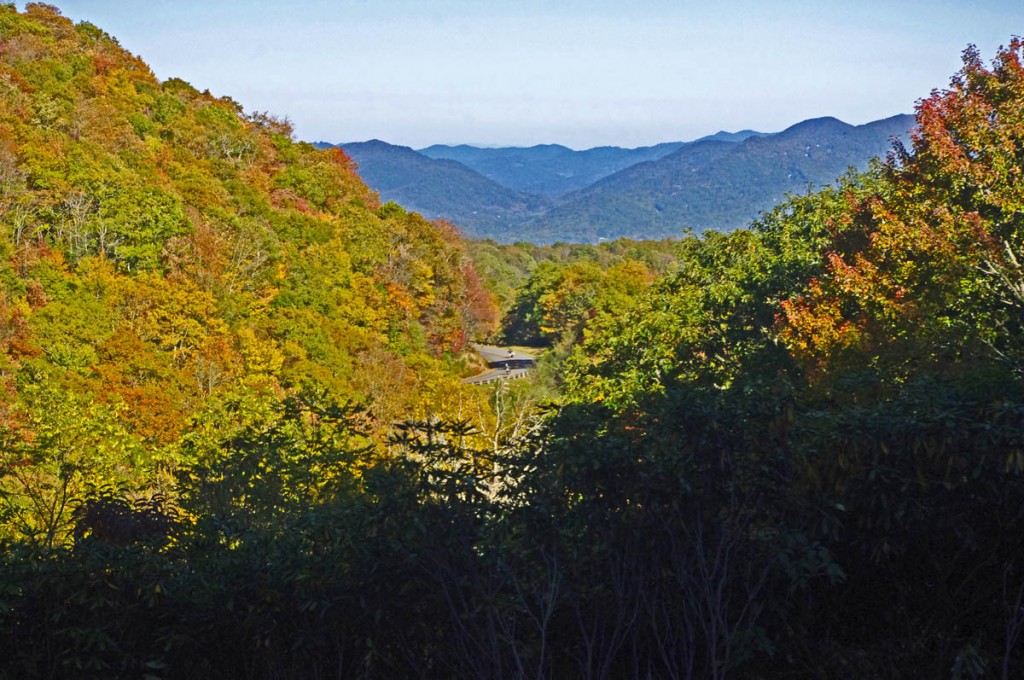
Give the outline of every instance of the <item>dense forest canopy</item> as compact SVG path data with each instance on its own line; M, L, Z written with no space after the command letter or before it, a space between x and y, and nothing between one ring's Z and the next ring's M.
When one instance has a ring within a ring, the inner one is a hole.
M0 6L0 377L0 677L293 678L1012 678L1024 672L1024 345L1024 43L1015 39L988 64L972 49L949 85L919 103L914 137L867 171L781 205L744 230L659 244L620 242L594 247L464 244L452 228L377 202L343 154L295 142L286 123L173 80L162 83L94 25L70 23L47 5ZM555 348L557 397L538 410L528 383L473 389L458 381L464 342L492 333L538 340ZM509 313L499 329L492 297Z
M92 483L90 465L117 475L100 478L146 485L176 469L180 447L213 422L222 435L268 414L293 395L309 393L363 408L368 432L381 445L391 424L401 417L453 416L480 396L461 386L456 359L469 337L493 322L490 295L482 290L457 233L448 225L430 223L391 204L381 206L340 149L321 151L293 140L289 123L265 114L246 114L234 101L198 91L180 80L158 82L146 65L93 25L74 25L50 7L33 4L21 15L11 5L0 8L0 215L6 228L0 236L0 361L3 367L0 425L8 441L6 465L32 463L4 480L6 512L19 519L18 532L67 533L67 511L45 519L21 517L31 486ZM48 428L82 459L69 464L51 460L56 442L43 444ZM65 429L72 423L81 430L81 441Z

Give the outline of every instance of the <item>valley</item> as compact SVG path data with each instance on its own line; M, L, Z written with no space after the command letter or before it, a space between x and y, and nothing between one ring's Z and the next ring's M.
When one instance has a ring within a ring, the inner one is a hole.
M1015 37L989 55L969 46L951 79L916 102L914 113L856 126L816 117L771 134L746 131L633 149L401 147L378 141L337 145L301 142L292 121L157 71L100 26L32 2L0 4L0 679L489 679L680 680L1021 677L1024 668L1024 40ZM377 22L393 5L358 3L299 37L357 45L352 63L303 62L303 70L374 77L384 85L366 95L340 79L317 98L376 117L394 77L432 75L415 40L428 35L442 57L456 54L433 34L463 37L498 8L400 5L418 23ZM317 3L246 4L244 22L221 4L134 7L127 27L173 25L171 53L188 57L201 16L231 51L248 73L265 49L285 67L260 71L260 86L289 88L300 71L273 50ZM423 93L401 92L401 109L424 121L443 107ZM376 43L407 58L403 69L373 71ZM566 25L604 32L593 3ZM527 56L518 33L511 83ZM384 41L339 28L387 29ZM470 41L498 42L498 32L480 30ZM546 81L565 89L571 69Z

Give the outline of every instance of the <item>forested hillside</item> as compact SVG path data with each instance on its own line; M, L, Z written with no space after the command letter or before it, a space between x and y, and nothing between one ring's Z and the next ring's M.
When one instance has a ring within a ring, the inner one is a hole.
M652 279L677 265L680 243L676 240L650 241L633 241L625 238L595 244L558 243L551 245L541 245L524 242L508 245L499 244L489 240L468 240L467 247L479 276L487 289L494 295L503 313L507 313L516 298L534 285L531 279L544 276L538 270L592 265L602 271L631 262L640 266L647 271Z
M453 355L468 333L495 325L463 246L451 231L376 201L341 154L293 142L284 123L173 81L161 83L97 27L71 24L43 5L0 6L3 399L0 462L0 678L688 678L1016 678L1024 671L1024 184L1024 41L1014 40L988 63L971 48L948 87L919 102L913 139L867 171L783 204L745 229L662 244L617 243L585 250L474 245L488 282L527 280L499 297L559 352L556 399L535 410L528 380L469 390L452 377Z
M234 101L199 91L181 80L157 81L143 61L121 50L115 40L90 24L75 26L47 6L30 5L23 15L6 5L0 10L0 257L0 427L5 443L0 458L0 535L60 543L69 531L70 507L55 507L90 485L112 483L161 490L183 461L182 447L200 437L229 437L236 429L270 417L290 398L306 397L357 406L365 412L365 433L380 445L393 422L402 417L455 414L478 395L462 391L453 359L493 312L455 230L377 201L341 150L320 151L293 141L289 124L266 114L246 114Z

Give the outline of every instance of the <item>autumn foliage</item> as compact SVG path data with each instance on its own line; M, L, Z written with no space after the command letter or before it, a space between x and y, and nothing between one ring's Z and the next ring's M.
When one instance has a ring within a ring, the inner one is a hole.
M913 140L865 172L786 201L745 230L654 244L621 241L596 247L474 244L480 275L454 229L377 202L344 154L295 142L288 121L250 112L176 79L162 83L97 27L72 24L46 5L0 9L0 677L351 678L1013 678L1024 672L1024 127L1024 43L1015 39L987 64L971 49L949 87L921 100ZM541 367L557 396L541 413L529 380L473 389L458 382L459 349L487 331L549 345ZM510 310L499 332L493 300Z
M999 342L997 329L1010 322L1020 307L1006 287L1019 272L1014 259L1024 246L1020 155L1024 139L1022 42L1015 39L987 66L973 48L964 53L964 66L947 90L937 91L917 105L918 124L909 149L896 147L880 172L884 180L871 194L850 199L841 220L836 220L824 252L828 264L822 277L783 305L785 321L780 334L798 355L820 368L855 349L855 362L871 356L936 364L958 359L972 348Z
M51 6L30 3L22 14L12 6L0 6L0 321L1 411L11 436L30 441L34 419L42 416L35 389L55 390L84 409L111 409L121 434L148 451L163 451L159 466L144 456L128 479L141 489L153 488L154 475L173 472L178 447L198 423L243 398L273 404L300 390L324 390L335 400L359 405L369 416L369 428L382 448L392 422L404 414L443 416L462 399L473 403L480 396L462 386L453 359L469 339L494 322L494 306L481 287L456 230L380 202L359 178L354 164L339 148L323 151L293 140L290 123L266 113L247 113L235 102L173 79L160 83L144 63L95 26L72 23ZM440 391L450 398L442 404L429 395Z

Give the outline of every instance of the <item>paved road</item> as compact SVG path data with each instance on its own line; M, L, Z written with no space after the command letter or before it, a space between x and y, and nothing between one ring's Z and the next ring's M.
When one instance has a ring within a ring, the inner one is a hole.
M488 364L490 370L463 380L468 384L483 384L500 380L522 378L535 366L534 357L521 352L512 352L508 349L494 346L473 344L474 349Z

